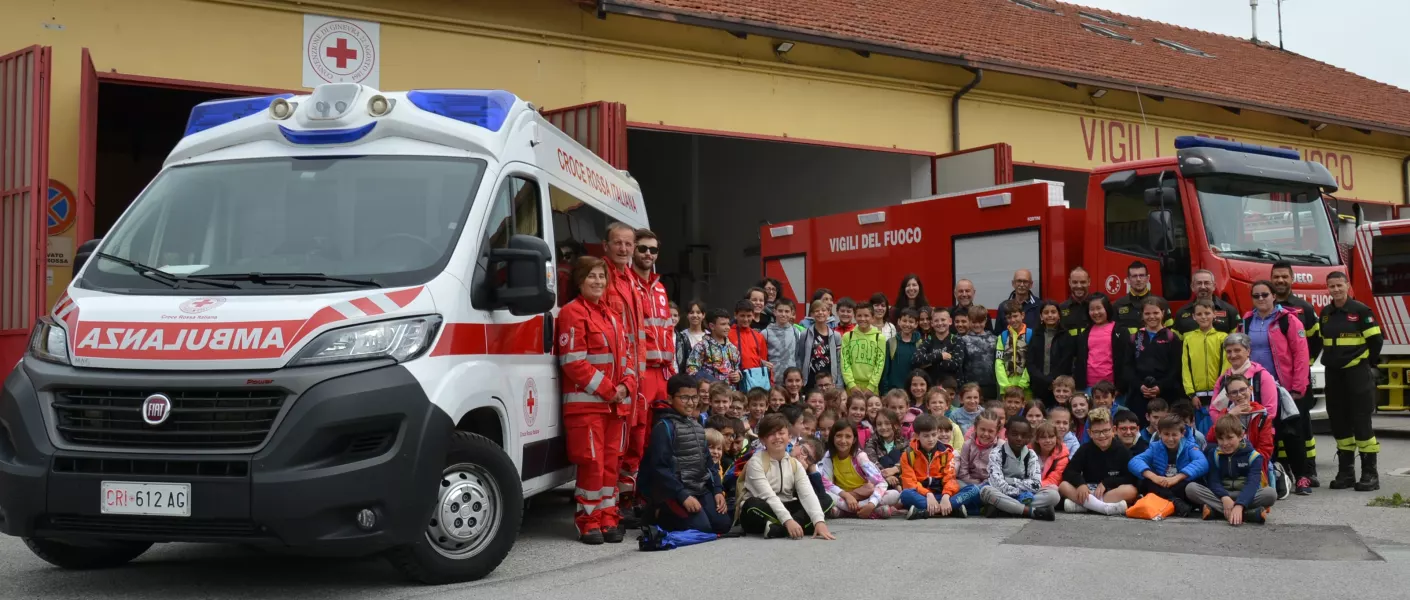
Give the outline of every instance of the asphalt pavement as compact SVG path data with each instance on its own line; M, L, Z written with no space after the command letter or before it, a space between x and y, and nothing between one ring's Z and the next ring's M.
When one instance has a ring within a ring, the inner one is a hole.
M966 599L1029 596L1087 599L1153 597L1269 599L1305 598L1400 597L1410 586L1410 510L1365 506L1373 496L1410 493L1410 477L1383 474L1410 466L1410 440L1383 439L1381 492L1369 493L1319 489L1310 497L1293 497L1276 505L1268 525L1233 528L1221 523L1184 519L1150 522L1061 513L1054 524L1007 519L839 521L832 524L838 541L729 539L666 552L640 553L632 542L588 548L573 541L570 498L558 493L534 499L515 551L491 577L476 583L437 587L410 585L381 560L312 559L284 556L238 547L175 544L157 547L126 568L91 572L63 572L34 557L17 538L0 538L0 599L256 598L439 599L512 597L634 600L816 597L821 598L902 597L924 592L942 598L958 592ZM1331 438L1319 437L1322 479L1329 480L1334 469Z

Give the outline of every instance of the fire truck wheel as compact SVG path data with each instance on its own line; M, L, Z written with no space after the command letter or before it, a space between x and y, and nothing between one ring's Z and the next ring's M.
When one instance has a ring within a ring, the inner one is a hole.
M456 431L451 439L442 476L424 534L411 543L391 550L387 554L389 561L409 579L428 584L443 584L478 580L492 572L508 554L515 543L523 513L522 487L518 471L513 462L498 445L481 435Z
M103 541L85 545L76 545L44 538L24 538L24 541L31 551L40 558L54 565L65 569L80 570L112 568L123 565L137 558L152 546L152 542L118 541Z

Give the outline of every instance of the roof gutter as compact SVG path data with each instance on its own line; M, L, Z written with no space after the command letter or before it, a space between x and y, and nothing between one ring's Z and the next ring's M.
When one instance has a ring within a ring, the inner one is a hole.
M963 96L979 85L982 81L984 72L983 69L973 69L974 78L970 82L960 89L952 96L951 103L951 131L952 135L951 152L958 152L961 148L960 144L961 140L960 129L960 101Z
M1384 124L1350 120L1331 115L1298 111L1212 96L1158 86L1137 86L1127 81L1039 68L1000 61L974 60L961 55L950 55L912 50L849 38L816 34L757 22L720 19L682 11L669 11L638 6L631 0L595 0L598 18L605 18L607 14L617 14L739 33L779 38L792 41L935 63L955 65L971 70L980 69L1100 87L1134 93L1157 94L1165 97L1301 119L1311 119L1324 123L1356 129L1376 131L1410 137L1410 128L1400 129Z

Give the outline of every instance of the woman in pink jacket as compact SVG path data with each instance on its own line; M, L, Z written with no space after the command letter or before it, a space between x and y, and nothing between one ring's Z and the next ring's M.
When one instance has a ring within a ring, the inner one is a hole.
M1245 315L1239 331L1249 335L1251 343L1251 359L1270 371L1282 387L1297 401L1310 392L1310 368L1309 351L1305 331L1297 314L1277 304L1271 282L1261 280L1254 283L1251 288L1254 310ZM1311 436L1305 418L1299 418L1286 423L1281 419L1273 419L1277 439L1286 455L1280 462L1291 471L1295 494L1310 495L1312 487L1306 457L1306 440Z

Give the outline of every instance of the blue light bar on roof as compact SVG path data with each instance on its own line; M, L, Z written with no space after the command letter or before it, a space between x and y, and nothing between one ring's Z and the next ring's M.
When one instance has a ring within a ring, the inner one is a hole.
M364 137L373 130L377 123L372 122L360 127L342 129L296 130L283 126L279 126L281 133L291 143L303 145L324 145L350 143L358 140Z
M407 99L415 106L425 111L470 124L492 131L498 131L503 125L516 99L512 93L500 90L427 90L407 92Z
M1182 149L1202 147L1220 149L1237 152L1265 155L1267 156L1297 160L1302 160L1301 154L1294 150L1257 145L1197 136L1178 136L1175 141L1175 149Z
M192 109L184 135L189 136L266 110L275 100L292 98L293 94L286 93L277 95L226 99L210 101L199 104Z

